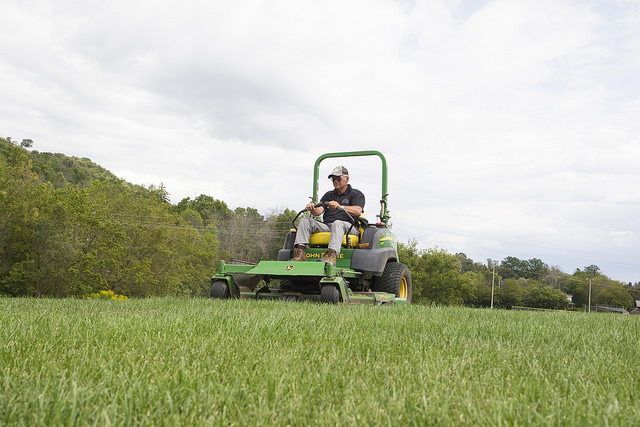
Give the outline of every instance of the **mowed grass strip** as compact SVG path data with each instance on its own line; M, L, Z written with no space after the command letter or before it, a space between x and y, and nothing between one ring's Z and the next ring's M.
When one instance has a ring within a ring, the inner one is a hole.
M259 301L161 298L129 301L0 299L0 425L303 425L307 424L386 425L464 424L473 425L589 424L634 425L640 420L640 371L640 317L607 314L549 313L421 306L399 307L341 306Z

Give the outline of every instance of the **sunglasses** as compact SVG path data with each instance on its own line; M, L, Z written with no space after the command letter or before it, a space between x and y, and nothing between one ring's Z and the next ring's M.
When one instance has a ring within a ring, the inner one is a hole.
M342 180L342 176L332 176L331 179L332 177L332 181L340 181Z

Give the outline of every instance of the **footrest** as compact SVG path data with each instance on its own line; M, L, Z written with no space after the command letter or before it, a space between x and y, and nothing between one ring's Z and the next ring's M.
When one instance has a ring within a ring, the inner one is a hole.
M276 261L262 261L257 265L245 273L248 274L267 275L278 276L323 276L325 273L325 263L313 262Z

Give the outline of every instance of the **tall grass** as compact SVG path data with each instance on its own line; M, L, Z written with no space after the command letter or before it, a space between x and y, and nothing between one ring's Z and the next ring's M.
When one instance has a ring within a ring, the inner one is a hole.
M399 307L335 306L258 301L230 301L168 298L129 301L0 299L0 425L304 425L308 424L385 425L465 424L472 425L632 425L640 422L640 347L640 317L605 314L528 312L421 306Z

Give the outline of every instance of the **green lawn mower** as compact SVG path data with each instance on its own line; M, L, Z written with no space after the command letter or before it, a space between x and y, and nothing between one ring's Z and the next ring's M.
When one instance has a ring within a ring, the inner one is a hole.
M328 158L370 156L380 157L382 164L382 185L381 208L377 223L370 224L362 218L352 218L353 227L358 228L358 236L348 234L343 241L343 245L335 265L320 260L327 247L330 233L313 233L306 250L307 262L292 261L297 219L307 211L300 211L293 221L293 227L286 236L283 248L279 251L278 260L260 262L256 264L233 260L228 263L220 261L218 273L212 277L210 296L223 299L232 298L273 299L292 301L307 300L330 303L361 304L411 304L412 282L410 272L407 266L399 262L396 237L388 226L390 217L387 207L387 166L385 157L379 151L354 151L322 154L316 161L314 168L313 201L318 201L319 171L320 162Z

